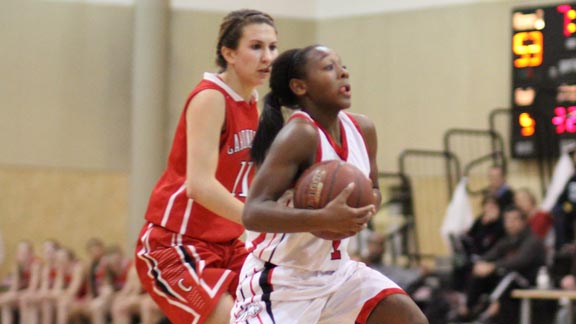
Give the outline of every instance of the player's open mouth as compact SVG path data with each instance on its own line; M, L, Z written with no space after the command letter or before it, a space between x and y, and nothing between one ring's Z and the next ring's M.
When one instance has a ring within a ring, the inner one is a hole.
M345 85L339 88L339 92L345 96L348 97L352 96L351 95L351 87L348 83L348 85Z

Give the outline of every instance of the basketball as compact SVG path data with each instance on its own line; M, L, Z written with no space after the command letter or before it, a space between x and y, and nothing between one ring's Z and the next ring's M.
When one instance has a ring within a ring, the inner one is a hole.
M294 204L295 208L314 209L322 208L337 196L349 184L355 182L355 188L347 200L347 204L352 207L362 207L374 203L373 187L372 182L362 171L352 164L338 160L330 160L317 163L308 168L300 177L295 185L294 196Z
M306 209L319 209L324 207L332 200L337 197L346 186L351 183L355 183L354 189L348 198L347 204L352 207L361 207L366 206L375 202L372 182L362 171L352 164L338 160L330 160L317 163L305 170L296 183L294 191L294 207ZM324 239L335 240L343 238L342 234L323 231L324 232L314 232L313 234Z

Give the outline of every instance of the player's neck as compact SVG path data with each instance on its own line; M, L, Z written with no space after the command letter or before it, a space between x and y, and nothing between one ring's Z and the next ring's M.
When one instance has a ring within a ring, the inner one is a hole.
M250 101L255 87L245 85L240 79L237 74L229 71L224 71L218 75L223 81L239 95L247 102Z
M324 113L321 112L311 113L312 118L316 121L333 140L341 146L341 130L339 120L337 115Z

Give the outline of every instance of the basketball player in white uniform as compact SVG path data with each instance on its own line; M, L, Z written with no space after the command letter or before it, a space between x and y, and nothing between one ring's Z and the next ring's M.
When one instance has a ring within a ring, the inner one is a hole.
M351 260L346 251L348 237L362 230L374 211L374 205L354 209L345 203L354 187L350 186L324 208L315 210L295 209L276 203L284 192L290 189L300 174L315 162L336 159L354 164L370 177L375 185L374 193L380 202L380 194L377 187L376 136L374 124L364 116L348 114L342 111L350 106L351 94L347 71L334 51L322 46L311 46L306 48L287 51L275 59L270 80L271 93L266 97L266 103L253 144L252 155L259 168L244 209L243 222L248 230L247 245L250 253L242 269L235 305L232 311L231 323L276 323L280 324L301 323L406 323L414 324L427 323L426 318L406 293L388 278L358 262ZM341 234L341 240L324 240L309 232L329 231ZM284 128L280 106L302 109L294 113Z

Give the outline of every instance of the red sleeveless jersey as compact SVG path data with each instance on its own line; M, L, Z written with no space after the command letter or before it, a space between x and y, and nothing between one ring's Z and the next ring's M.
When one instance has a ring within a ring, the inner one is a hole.
M214 74L206 73L203 79L189 95L177 126L167 167L157 184L152 193L146 215L148 221L176 233L211 242L224 242L236 239L243 233L244 229L241 225L213 213L200 204L187 197L185 184L186 178L186 160L187 156L186 139L186 110L191 99L199 92L208 89L213 89L222 93L225 97L226 107L224 127L220 137L218 166L215 175L218 181L229 190L231 194L239 200L244 201L254 174L254 167L250 159L249 153L258 122L258 113L256 100L246 101Z

